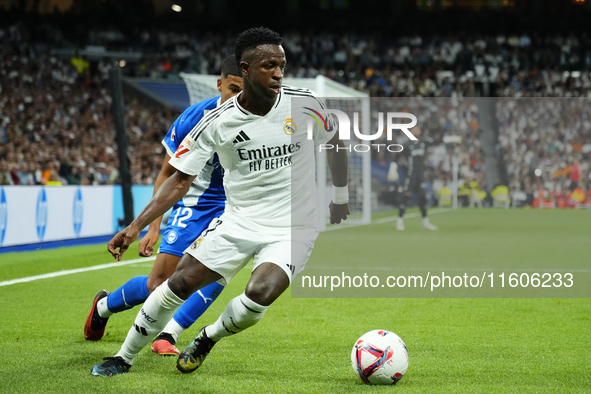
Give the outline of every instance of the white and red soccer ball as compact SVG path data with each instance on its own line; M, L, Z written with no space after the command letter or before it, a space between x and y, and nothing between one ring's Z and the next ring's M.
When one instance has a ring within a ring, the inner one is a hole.
M384 330L374 330L365 334L358 339L353 347L351 356L352 366L355 373L364 383L376 385L391 385L395 384L403 377L407 370L409 363L408 351L405 344L399 336L392 332Z

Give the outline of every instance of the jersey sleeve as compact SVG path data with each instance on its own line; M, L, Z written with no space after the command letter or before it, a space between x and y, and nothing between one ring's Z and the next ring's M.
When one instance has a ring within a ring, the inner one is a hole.
M181 142L177 149L171 157L170 164L178 170L189 175L198 175L204 167L208 161L212 159L214 154L215 148L218 145L216 139L216 129L215 122L203 122L207 119L205 117L201 122L196 125Z
M180 127L184 127L189 124L186 122L181 122L182 116L183 118L184 113L174 121L169 130L162 141L162 143L170 157L173 157L174 153L178 148L182 140L184 135L179 139L179 132Z
M170 157L174 157L173 156L185 138L200 121L203 117L208 105L211 100L199 103L188 108L177 118L162 141L162 143Z

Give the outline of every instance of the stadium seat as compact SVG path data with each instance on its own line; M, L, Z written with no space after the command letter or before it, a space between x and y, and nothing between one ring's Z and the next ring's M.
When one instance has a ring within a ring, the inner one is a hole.
M439 197L438 201L439 207L451 207L452 205L452 193L450 189L446 186L444 186L439 192Z
M508 194L498 194L493 197L493 207L499 208L503 208L508 209L510 206L510 198Z
M492 207L502 208L509 209L511 201L509 194L509 190L507 186L503 185L497 185L491 192L492 202L493 200Z

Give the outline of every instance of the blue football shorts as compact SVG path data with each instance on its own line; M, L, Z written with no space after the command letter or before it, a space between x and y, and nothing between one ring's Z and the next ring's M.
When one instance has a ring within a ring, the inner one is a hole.
M193 242L209 225L212 220L219 217L223 214L225 207L225 202L202 204L194 207L175 206L170 216L159 248L158 253L165 253L181 257L185 251Z

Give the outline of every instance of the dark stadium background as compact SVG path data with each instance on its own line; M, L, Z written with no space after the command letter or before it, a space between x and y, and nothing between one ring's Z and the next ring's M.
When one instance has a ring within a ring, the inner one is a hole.
M276 30L297 28L320 30L324 29L348 31L362 29L376 30L391 33L412 30L427 34L467 29L482 33L486 31L536 29L544 31L563 29L572 30L584 29L586 16L591 8L588 1L582 0L349 0L288 0L271 3L260 0L246 2L234 0L211 1L203 0L138 0L111 1L107 0L2 0L0 6L11 13L2 12L7 19L26 15L29 19L38 14L60 20L82 25L88 22L112 24L124 29L132 29L139 25L157 22L160 27L197 29L218 28L220 23L231 29L238 31L258 23L263 23ZM181 5L183 12L175 13L170 7L174 4Z

